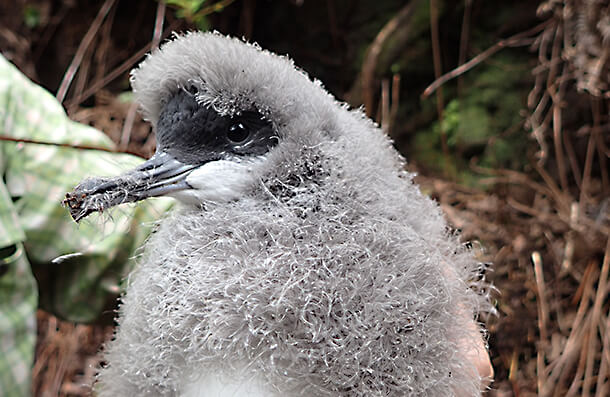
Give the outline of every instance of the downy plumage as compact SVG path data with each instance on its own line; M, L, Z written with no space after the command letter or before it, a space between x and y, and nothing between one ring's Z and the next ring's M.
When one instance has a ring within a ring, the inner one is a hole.
M472 316L489 307L479 263L449 229L437 204L421 193L389 139L361 112L336 101L321 85L296 68L290 60L241 41L210 33L191 33L176 37L152 54L131 74L135 97L159 137L156 156L135 171L114 179L92 179L85 181L66 199L75 218L127 201L168 193L184 204L161 221L158 231L149 239L138 267L130 276L121 308L116 337L103 352L108 365L100 371L98 390L100 396L154 395L255 396L420 396L479 395L480 377L459 344L476 345L478 334L468 331Z

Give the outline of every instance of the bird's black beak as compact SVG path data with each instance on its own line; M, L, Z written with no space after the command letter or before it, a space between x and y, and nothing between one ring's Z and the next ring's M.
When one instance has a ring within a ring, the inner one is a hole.
M157 153L147 161L130 171L119 176L110 178L90 178L83 181L71 192L66 194L63 204L67 206L73 219L77 222L93 212L101 212L112 207L125 203L139 201L151 197L166 195L178 191L191 188L186 181L187 174L198 166L182 163L166 152L161 151Z

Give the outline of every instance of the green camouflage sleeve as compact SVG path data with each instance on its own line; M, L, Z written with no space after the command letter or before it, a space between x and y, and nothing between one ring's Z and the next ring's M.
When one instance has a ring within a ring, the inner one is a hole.
M143 161L130 155L47 145L0 141L0 170L3 177L0 181L0 340L0 395L29 395L29 380L35 336L35 312L37 305L67 320L83 322L95 320L120 290L121 281L133 264L137 250L150 233L154 222L170 208L171 200L159 199L117 209L108 214L92 215L78 225L72 221L66 209L60 205L65 193L86 176L114 175ZM70 121L61 106L50 93L30 82L12 65L0 56L0 134L15 138L111 148L113 144L104 134L95 129ZM37 275L38 288L32 274ZM103 221L112 216L112 223Z

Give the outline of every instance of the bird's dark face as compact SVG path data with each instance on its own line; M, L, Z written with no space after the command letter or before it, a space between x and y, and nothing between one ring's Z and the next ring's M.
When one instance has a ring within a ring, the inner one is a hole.
M94 178L83 181L72 192L67 194L64 202L68 207L73 218L78 221L92 212L99 211L127 202L133 202L156 196L170 195L188 203L199 203L209 201L228 201L238 198L246 187L254 181L253 168L279 140L271 123L255 110L246 110L233 115L221 115L211 107L199 104L196 99L196 90L193 86L178 91L163 104L157 123L157 147L154 156L133 170L115 178Z
M184 89L179 91L163 106L157 125L157 152L165 152L183 164L199 165L212 161L234 159L264 155L278 140L271 123L255 110L244 111L232 116L221 116L213 108L200 105L196 100L196 91Z

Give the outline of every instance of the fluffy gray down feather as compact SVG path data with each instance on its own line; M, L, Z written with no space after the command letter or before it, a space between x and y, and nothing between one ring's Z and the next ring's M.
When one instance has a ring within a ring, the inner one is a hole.
M459 339L476 346L475 336L468 332L468 315L488 310L487 286L480 276L481 266L447 226L438 205L420 192L388 138L360 111L341 104L285 57L277 56L251 44L217 34L191 33L177 37L152 54L132 74L132 86L145 116L155 126L162 102L183 85L195 82L201 86L198 101L226 115L255 107L273 122L281 141L254 171L251 185L241 199L225 203L204 203L204 207L183 206L161 222L157 232L148 241L138 267L129 277L127 291L123 296L116 338L105 347L106 366L100 370L98 390L100 396L135 395L179 396L185 376L194 378L210 371L229 371L231 363L241 362L264 378L280 395L359 396L449 396L462 389L468 395L479 395L480 380L475 369L457 346Z

